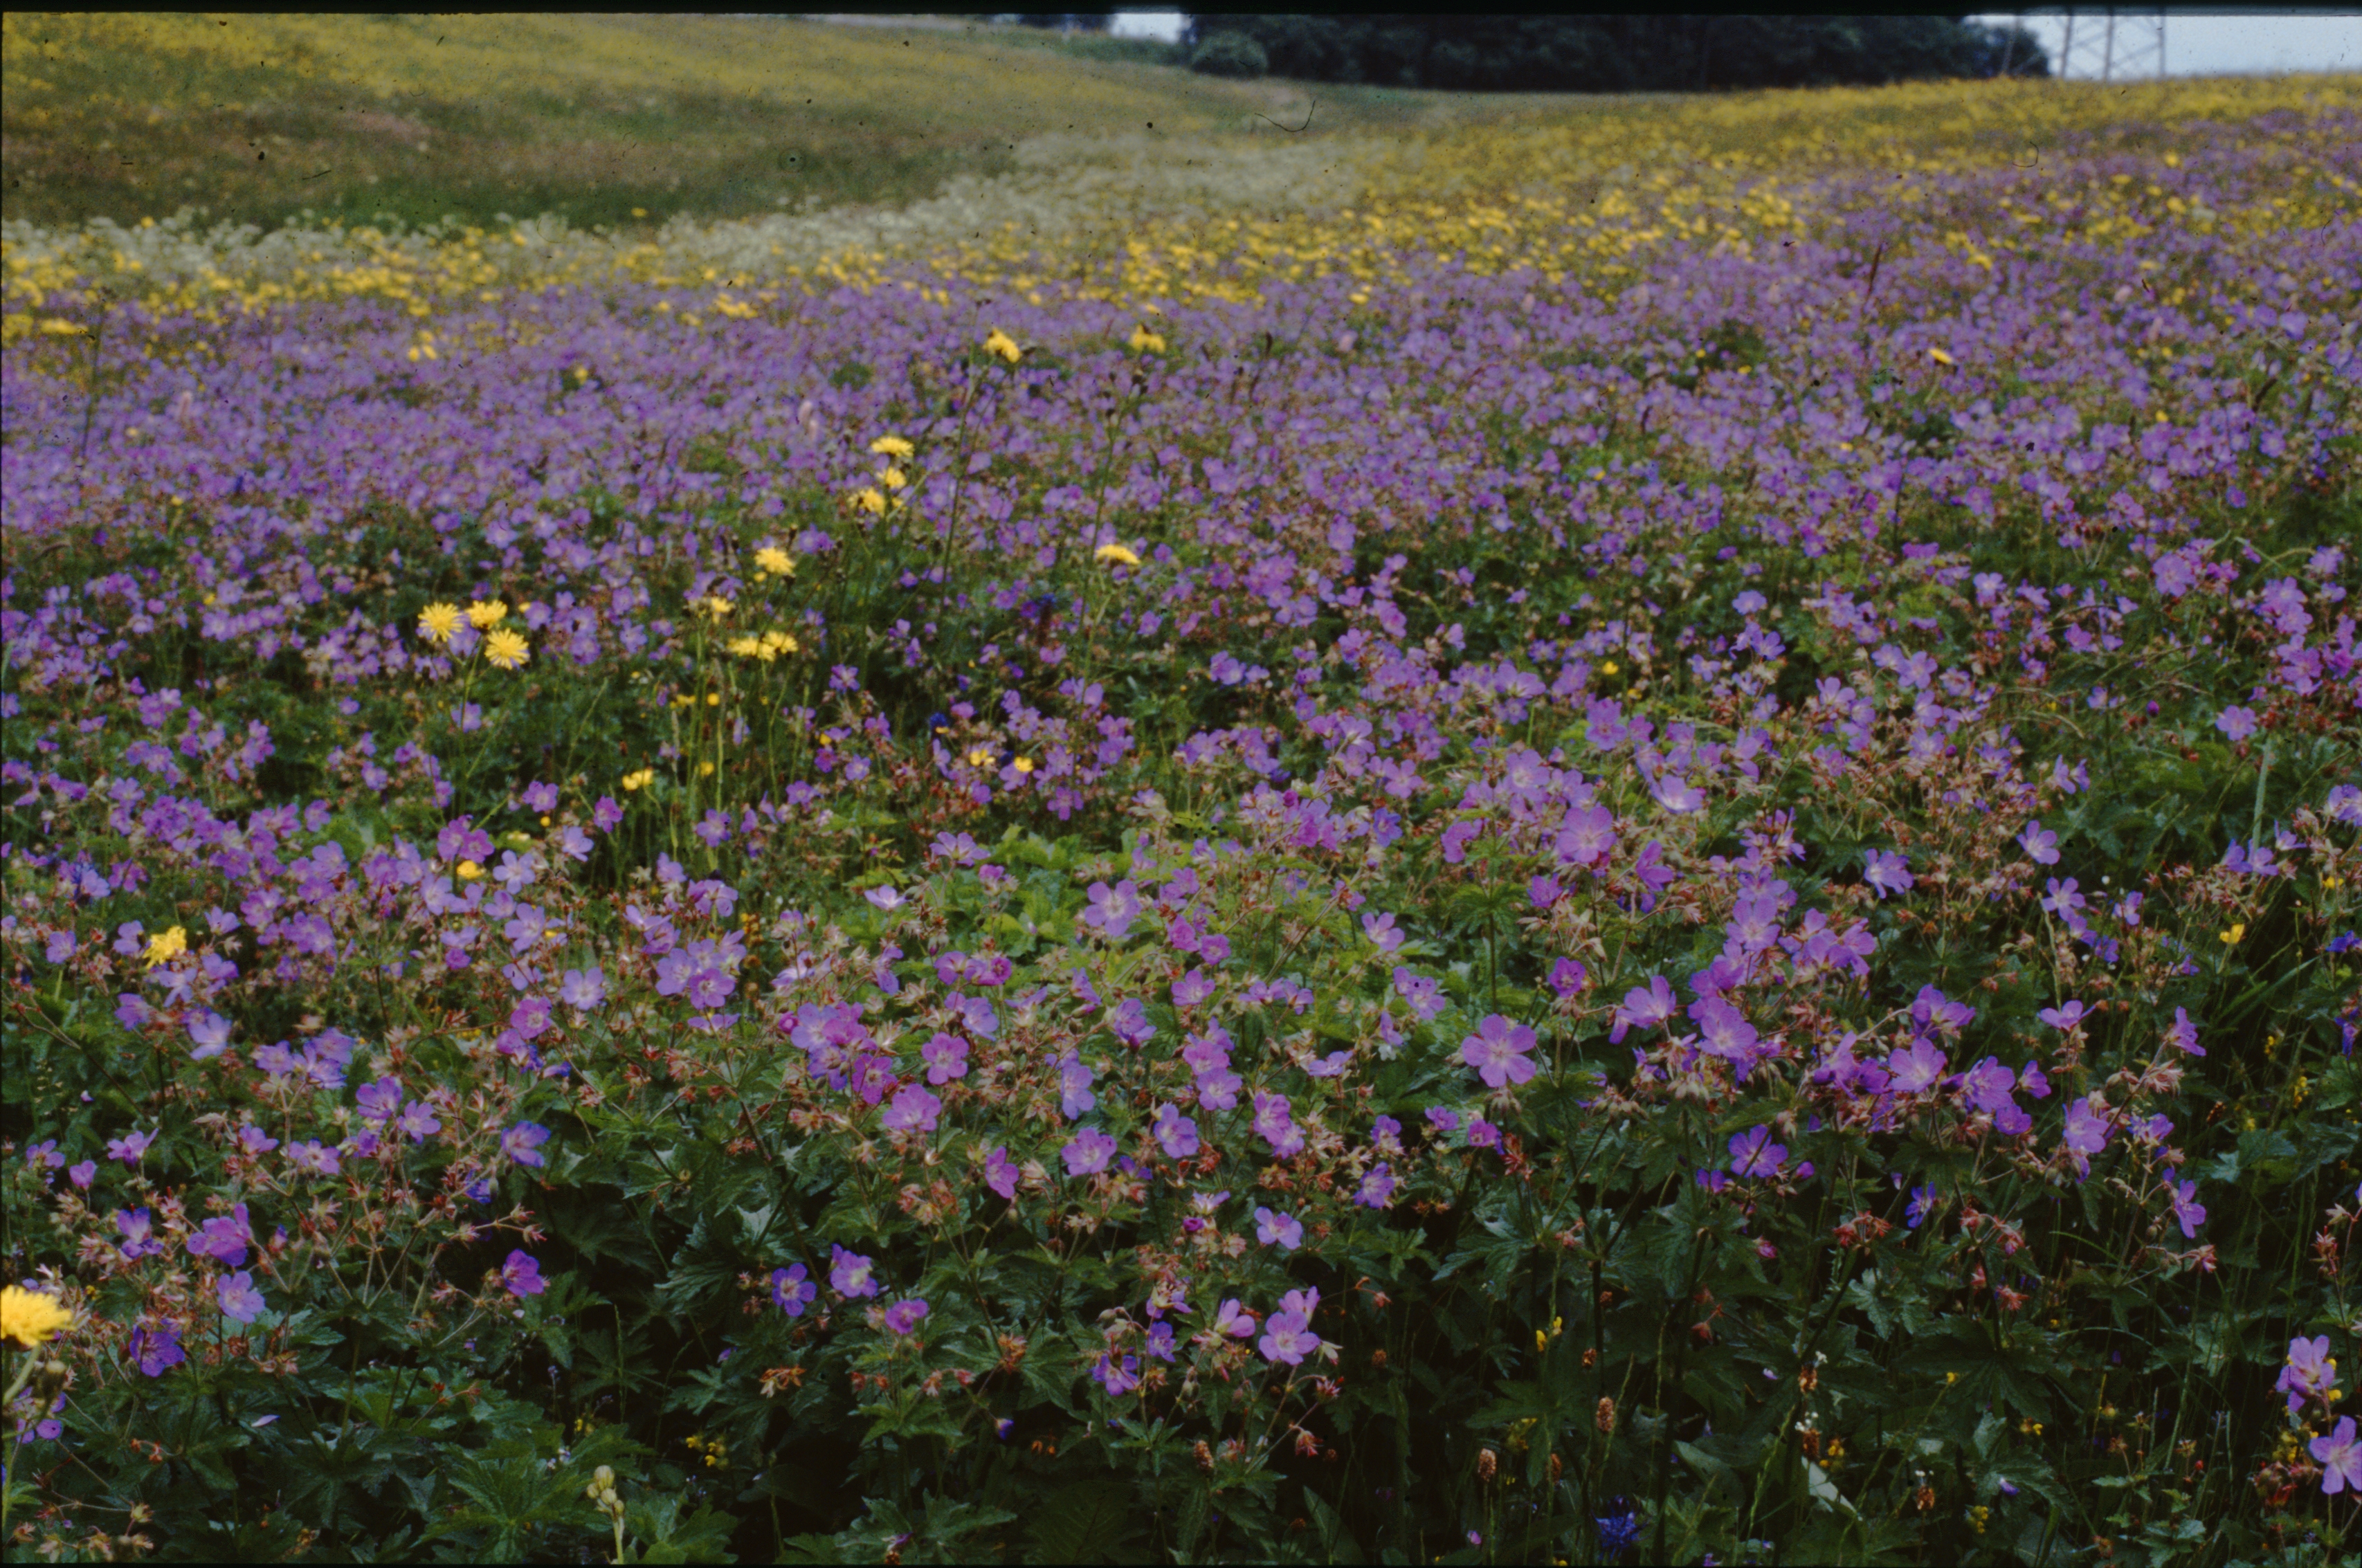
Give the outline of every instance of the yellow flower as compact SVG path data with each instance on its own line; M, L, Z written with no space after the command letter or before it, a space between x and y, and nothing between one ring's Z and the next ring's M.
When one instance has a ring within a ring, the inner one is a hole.
M979 746L972 749L967 755L966 760L971 767L981 768L989 766L994 759L994 753L990 748Z
M905 439L895 436L883 436L874 439L867 449L873 454L887 456L896 458L906 458L913 455L915 449L911 443Z
M1954 366L1956 362L1952 356L1940 348L1931 347L1928 351L1929 357L1935 363L1945 366Z
M51 1295L11 1286L0 1288L0 1337L12 1339L27 1349L34 1348L72 1326L73 1313Z
M795 570L794 561L785 551L776 547L766 547L756 551L755 558L760 572L781 577L792 577Z
M74 336L86 335L89 330L88 326L62 318L48 318L42 322L40 329L44 334L54 336Z
M1034 765L1031 758L1020 756L1013 761L1012 766L1020 774L1029 774L1034 770Z
M507 670L513 670L523 666L529 657L527 643L523 636L512 631L499 630L490 634L485 643L484 655L487 661L496 667Z
M436 643L448 642L461 617L461 613L457 606L447 602L438 602L427 605L419 615L419 628L422 633Z
M652 783L655 777L654 768L644 768L624 775L620 781L620 787L626 792L635 791Z
M984 346L986 351L999 356L1013 365L1021 359L1023 351L1016 342L1004 332L997 328L988 335Z
M899 490L906 487L908 483L907 477L900 468L890 466L881 471L879 478L881 485L889 490Z
M2246 929L2245 922L2235 922L2229 929L2220 934L2220 939L2225 945L2234 945L2243 939Z
M697 771L700 777L707 777L712 775L715 770L715 766L712 761L700 762Z
M790 654L799 650L800 646L796 638L790 635L774 630L764 634L762 639L767 659L781 654Z
M1098 562L1136 567L1141 564L1140 558L1133 551L1120 544L1111 543L1098 547L1095 553L1095 558Z
M1127 342L1132 350L1161 353L1164 351L1165 342L1162 336L1151 331L1142 324L1137 326Z
M767 652L760 637L749 635L732 639L727 646L730 652L743 657L761 658L767 661L776 656Z
M1612 659L1602 662L1601 674L1611 676L1618 672L1619 666Z
M147 966L151 968L187 951L185 928L176 925L151 937L149 944L146 960Z
M886 499L880 491L873 488L866 488L853 493L848 499L849 504L857 510L866 512L874 516L883 514L887 507Z
M717 619L730 613L734 607L733 602L719 596L710 596L699 602L698 607L706 613Z
M506 616L508 607L500 600L472 602L465 613L470 624L480 630L487 630L498 624Z
M462 881L470 881L480 878L483 874L483 868L477 861L463 858L457 867L457 874Z

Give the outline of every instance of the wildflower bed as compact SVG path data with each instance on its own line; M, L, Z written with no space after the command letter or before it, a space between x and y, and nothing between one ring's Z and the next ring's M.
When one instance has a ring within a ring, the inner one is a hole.
M543 226L503 237L9 229L5 403L6 1163L10 1548L55 1555L749 1558L2323 1562L2354 1542L2362 1461L2334 1362L2355 1339L2357 777L2356 375L2362 111L2350 86L2298 80L2178 101L2000 86L1677 105L1636 169L1586 121L1535 120L1322 154L1327 204L1228 215L1202 181L1160 208L964 238L948 215L797 259L776 226L679 225L628 253Z

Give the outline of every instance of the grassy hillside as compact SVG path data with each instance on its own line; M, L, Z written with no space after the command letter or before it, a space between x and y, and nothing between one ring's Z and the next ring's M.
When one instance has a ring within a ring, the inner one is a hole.
M269 227L300 212L405 223L557 213L577 226L657 221L679 212L720 218L858 202L897 204L931 193L954 174L1005 171L1026 138L1053 132L1195 134L1304 121L1306 95L1286 84L1222 83L1016 28L846 26L779 18L603 17L267 17L9 15L1 34L6 215L44 224L166 215L185 205ZM1434 116L1438 94L1325 91L1310 135Z

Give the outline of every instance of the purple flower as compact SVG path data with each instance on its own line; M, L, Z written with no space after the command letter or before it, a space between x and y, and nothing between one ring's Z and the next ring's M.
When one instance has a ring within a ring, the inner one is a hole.
M594 966L586 969L568 969L564 972L559 988L559 999L577 1010L588 1010L601 1006L605 997L605 985L602 969Z
M2215 718L2213 726L2234 742L2244 741L2256 733L2259 726L2257 714L2246 707L2235 705L2224 708Z
M1215 1315L1213 1327L1216 1333L1235 1338L1249 1338L1253 1334L1257 1320L1253 1313L1245 1309L1237 1298L1231 1297L1221 1302Z
M988 1187L1004 1199L1014 1200L1021 1173L1019 1166L1009 1158L1005 1146L999 1146L990 1151L986 1162L985 1177Z
M1258 1207L1254 1211L1257 1241L1265 1246L1276 1245L1284 1252L1293 1252L1302 1243L1303 1227L1299 1220L1283 1213L1276 1212L1267 1207Z
M130 1345L130 1352L142 1374L152 1378L160 1375L171 1367L186 1361L186 1353L181 1347L178 1327L167 1322L151 1331L143 1326L135 1331Z
M558 791L555 786L546 782L537 781L525 787L523 797L526 808L535 813L546 813L555 810L558 801Z
M2043 828L2038 821L2030 822L2016 840L2035 862L2044 865L2056 865L2058 861L2056 835Z
M193 1045L191 1055L192 1060L205 1060L221 1055L226 1049L231 1031L230 1021L219 1014L207 1010L201 1010L189 1017L187 1030Z
M242 1270L217 1279L215 1286L219 1307L226 1317L241 1324L252 1322L265 1309L264 1298L255 1286L250 1273Z
M1096 1077L1091 1069L1081 1062L1076 1053L1069 1051L1059 1061L1061 1105L1062 1114L1069 1121L1076 1120L1097 1107L1097 1099L1090 1089Z
M1614 1026L1609 1036L1611 1043L1620 1043L1631 1028L1653 1029L1672 1019L1677 1010L1675 997L1663 976L1654 976L1647 988L1631 988L1614 1012Z
M153 1237L150 1209L142 1208L116 1212L114 1221L125 1239L121 1251L127 1260L136 1261L143 1257L160 1254L166 1251L164 1244Z
M1919 1030L1948 1033L1956 1032L1974 1019L1974 1010L1964 1004L1952 1000L1932 986L1923 986L1915 999L1910 1015Z
M545 1156L538 1152L541 1145L547 1142L551 1134L547 1129L536 1123L520 1122L511 1127L503 1133L501 1146L503 1156L518 1165L539 1168L546 1165Z
M2288 1413L2298 1413L2307 1398L2322 1397L2325 1406L2327 1393L2338 1386L2338 1375L2329 1353L2329 1339L2324 1335L2309 1340L2298 1336L2290 1342L2285 1364L2274 1390L2286 1393Z
M1154 1113L1153 1134L1168 1158L1181 1159L1197 1154L1201 1146L1195 1121L1169 1103L1157 1105Z
M909 1335L914 1332L920 1322L928 1315L930 1309L927 1301L920 1297L911 1297L894 1303L885 1309L884 1321L889 1331L899 1335Z
M1115 1139L1094 1129L1086 1128L1061 1148L1061 1155L1072 1178L1105 1172L1118 1146Z
M1476 1033L1463 1039L1461 1054L1463 1064L1476 1069L1482 1081L1491 1088L1501 1088L1510 1084L1524 1084L1533 1077L1537 1069L1528 1055L1535 1048L1536 1038L1532 1030L1496 1013L1484 1018Z
M773 1271L770 1278L771 1297L788 1317L800 1317L817 1295L817 1286L808 1278L805 1265L799 1263Z
M1717 996L1704 996L1688 1010L1689 1016L1701 1026L1700 1044L1708 1055L1736 1061L1746 1056L1760 1041L1760 1034L1740 1010Z
M257 1157L279 1146L279 1141L270 1136L263 1129L249 1124L240 1128L237 1135L237 1143L241 1153L250 1157Z
M938 1032L922 1047L921 1054L929 1084L940 1085L966 1076L968 1070L966 1041L958 1036Z
M1321 1342L1310 1331L1308 1316L1300 1312L1282 1311L1271 1316L1258 1347L1265 1360L1275 1364L1297 1365L1320 1349Z
M833 1244L829 1283L840 1295L852 1298L871 1297L879 1294L879 1286L872 1276L874 1262L871 1258L849 1252L839 1245Z
M137 1165L160 1134L156 1132L142 1132L135 1129L119 1138L109 1140L105 1147L108 1157L130 1165ZM64 1162L61 1158L53 1163L61 1165Z
M2185 1239L2194 1239L2199 1226L2203 1224L2207 1217L2207 1209L2194 1201L2197 1187L2194 1181L2174 1183L2169 1178L2167 1185L2172 1216L2179 1223Z
M422 1143L441 1130L442 1124L429 1105L422 1100L412 1100L405 1105L395 1122L396 1127L414 1143Z
M1948 1056L1927 1040L1915 1040L1908 1047L1890 1053L1884 1064L1891 1076L1890 1087L1894 1092L1914 1093L1928 1090L1948 1072Z
M2040 1010L2036 1015L2039 1021L2063 1032L2069 1032L2079 1028L2086 1010L2080 1000L2070 999L2062 1007L2055 1009L2047 1008Z
M507 1256L501 1271L502 1283L512 1295L521 1297L539 1294L546 1290L546 1283L540 1273L536 1260L520 1250L513 1250Z
M1918 1229L1937 1205L1936 1192L1931 1186L1921 1186L1914 1188L1905 1210L1906 1224L1909 1229Z
M1396 925L1395 916L1389 912L1377 912L1363 915L1361 922L1363 932L1381 954L1391 954L1404 944L1407 936Z
M610 796L602 795L595 804L592 812L593 823L602 832L612 832L622 822L624 815L623 807Z
M918 1084L909 1084L897 1091L883 1115L883 1124L890 1132L933 1132L936 1128L942 1103L940 1098Z
M1119 1362L1112 1352L1101 1356L1092 1369L1091 1376L1099 1383L1109 1397L1121 1397L1139 1386L1137 1356L1125 1355Z
M247 1205L235 1205L229 1215L207 1220L186 1242L187 1251L193 1255L212 1257L228 1268L237 1269L244 1264L252 1235Z
M1305 1141L1302 1132L1292 1121L1292 1106L1285 1095L1257 1090L1253 1093L1253 1111L1252 1126L1253 1132L1266 1140L1275 1154L1282 1158L1291 1157L1302 1150Z
M2333 1496L2348 1487L2362 1493L2362 1441L2357 1441L2356 1419L2351 1416L2340 1418L2331 1435L2312 1439L2308 1446L2311 1455L2323 1464L2323 1493Z
M2183 1053L2202 1058L2207 1053L2198 1045L2198 1027L2183 1008L2177 1007L2174 1020L2166 1032L2166 1041Z
M362 1086L356 1093L359 1111L364 1118L374 1122L390 1121L399 1111L403 1098L402 1088L398 1079L388 1077Z
M337 1148L313 1140L289 1146L288 1160L297 1172L304 1174L333 1176L340 1173L341 1158Z
M1096 930L1109 942L1120 942L1128 933L1131 923L1142 911L1141 891L1132 880L1124 879L1111 889L1104 881L1093 883L1087 891L1088 906L1080 917L1081 923Z
M1904 893L1915 886L1915 878L1909 870L1906 857L1901 854L1872 849L1866 852L1865 882L1875 889L1882 900L1890 893Z
M1357 1187L1353 1200L1357 1205L1380 1209L1387 1206L1396 1184L1387 1163L1381 1162L1364 1176Z
M99 1168L95 1161L86 1159L68 1167L68 1175L77 1188L86 1191L91 1186Z
M2107 1143L2110 1133L2110 1124L2104 1114L2095 1114L2088 1099L2080 1099L2069 1103L2062 1144L2071 1154L2079 1176L2089 1176L2088 1156L2100 1152Z
M1733 1135L1728 1142L1729 1171L1742 1178L1760 1178L1774 1176L1789 1153L1785 1146L1771 1142L1772 1129L1768 1126L1759 1126Z

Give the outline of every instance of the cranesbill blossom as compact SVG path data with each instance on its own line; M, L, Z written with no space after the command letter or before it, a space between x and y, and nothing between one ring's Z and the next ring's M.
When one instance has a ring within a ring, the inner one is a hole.
M2080 1099L2069 1103L2061 1145L2069 1152L2080 1177L2089 1176L2089 1156L2098 1153L2104 1147L2110 1135L2110 1124L2103 1112L2095 1113L2088 1099Z
M1906 857L1903 854L1872 849L1866 852L1865 883L1874 889L1882 901L1888 894L1906 892L1914 887L1915 880L1909 869Z
M2362 1493L2362 1440L2357 1440L2356 1419L2341 1416L2330 1435L2312 1439L2307 1450L2323 1467L2322 1487L2324 1494L2334 1496L2348 1488Z
M788 1317L800 1317L817 1295L817 1286L807 1277L807 1271L803 1264L798 1263L773 1271L769 1279L771 1297Z
M538 1150L552 1135L546 1128L534 1122L519 1122L503 1132L501 1147L503 1156L521 1165L539 1168L546 1165L546 1158Z
M1092 1069L1082 1062L1076 1053L1069 1051L1059 1061L1061 1105L1061 1112L1069 1121L1078 1119L1097 1107L1098 1100L1091 1088L1095 1077Z
M187 1241L186 1247L192 1255L211 1257L234 1271L244 1264L253 1237L247 1205L234 1205L230 1214L207 1220Z
M927 1301L920 1297L909 1297L889 1306L884 1311L884 1321L887 1328L895 1334L907 1336L914 1332L919 1323L928 1315L930 1309Z
M1477 1032L1463 1039L1461 1053L1462 1063L1476 1069L1482 1081L1494 1089L1530 1081L1537 1070L1529 1055L1536 1046L1534 1031L1496 1013L1486 1016L1479 1025Z
M1238 1297L1223 1299L1216 1312L1213 1324L1215 1333L1235 1338L1248 1338L1253 1334L1257 1322L1255 1315L1243 1308Z
M1119 1145L1114 1138L1095 1129L1086 1128L1062 1147L1060 1152L1070 1176L1076 1177L1105 1172Z
M2207 1209L2193 1200L2198 1187L2194 1181L2175 1182L2169 1179L2168 1186L2172 1214L2186 1239L2194 1239L2199 1226L2206 1222Z
M1284 1252L1293 1251L1300 1245L1303 1238L1303 1226L1299 1219L1259 1206L1254 1211L1257 1240L1264 1245L1276 1245Z
M219 1014L207 1010L200 1010L192 1015L187 1021L187 1032L193 1044L191 1055L193 1060L205 1060L219 1055L226 1050L231 1031L230 1021Z
M920 1085L909 1084L897 1090L882 1116L882 1123L889 1132L930 1132L936 1129L942 1103L940 1098Z
M1200 1146L1197 1126L1194 1121L1170 1103L1162 1103L1154 1109L1153 1135L1167 1156L1175 1159L1185 1158L1198 1153Z
M1649 987L1631 988L1615 1010L1609 1043L1620 1043L1631 1028L1653 1028L1672 1019L1678 1010L1675 997L1663 976L1651 977Z
M2328 1355L2330 1342L2326 1335L2308 1339L2298 1337L2290 1341L2285 1364L2274 1390L2287 1394L2287 1412L2296 1414L2308 1398L2321 1397L2326 1405L2326 1395L2337 1386L2339 1381L2334 1359Z
M241 1271L218 1278L215 1283L217 1299L224 1317L241 1324L253 1322L265 1309L265 1303L249 1273Z
M1265 1360L1275 1364L1299 1365L1307 1357L1317 1353L1322 1345L1319 1337L1311 1332L1307 1316L1298 1312L1282 1311L1271 1315L1258 1347Z
M1390 1199L1396 1184L1387 1163L1381 1162L1365 1174L1357 1187L1353 1200L1357 1205L1373 1209L1384 1209Z
M513 1250L504 1261L501 1273L502 1283L512 1294L520 1297L543 1293L546 1288L546 1282L540 1274L536 1260L520 1250Z
M874 1259L853 1253L833 1243L829 1283L837 1293L850 1298L872 1297L879 1294L879 1286L872 1275Z
M1021 1174L1020 1167L1009 1156L1005 1146L998 1146L989 1152L985 1165L985 1181L990 1189L1004 1199L1014 1199Z
M957 1036L938 1031L922 1046L921 1055L930 1084L940 1085L966 1076L968 1070L966 1040Z
M2056 865L2059 860L2056 834L2043 828L2038 821L2030 822L2019 836L2018 842L2033 860L2041 865Z
M1786 1146L1771 1142L1772 1128L1761 1125L1732 1135L1728 1143L1729 1170L1742 1178L1760 1178L1775 1175L1788 1153Z
M2223 709L2213 721L2215 728L2234 742L2244 741L2255 734L2259 727L2257 714L2249 707L2232 705Z
M1283 1158L1291 1157L1302 1150L1305 1143L1304 1133L1294 1124L1290 1101L1284 1094L1253 1090L1253 1131L1266 1141L1275 1155Z

